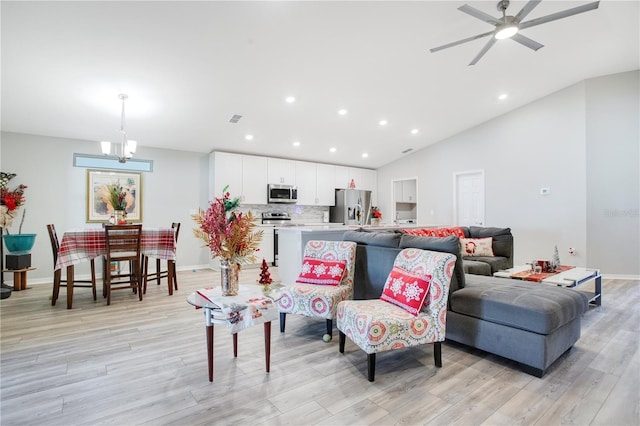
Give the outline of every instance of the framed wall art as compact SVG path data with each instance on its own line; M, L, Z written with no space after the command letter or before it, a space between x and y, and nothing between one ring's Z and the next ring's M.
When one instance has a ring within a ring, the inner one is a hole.
M87 222L108 222L114 211L110 198L110 188L115 186L124 193L124 200L127 222L142 222L142 196L141 173L98 170L87 170Z

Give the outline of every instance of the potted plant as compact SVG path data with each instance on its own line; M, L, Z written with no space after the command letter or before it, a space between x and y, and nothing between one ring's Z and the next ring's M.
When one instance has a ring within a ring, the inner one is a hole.
M118 225L126 223L126 209L127 205L126 196L127 195L122 186L112 184L108 185L109 195L109 203L113 209L113 215L109 222L113 224L118 224Z
M380 225L380 220L382 217L382 215L380 211L377 206L372 206L371 209L371 225L376 226Z
M17 234L11 234L9 230L20 209L26 202L24 192L27 186L23 184L19 185L12 190L8 187L9 181L14 178L17 174L11 173L0 172L0 226L4 231L3 239L8 251L14 254L24 254L29 253L33 246L35 241L36 234L23 234L22 229L27 209L23 209L22 215Z
M191 216L198 226L193 229L195 237L202 239L211 252L212 258L220 257L221 267L221 282L222 294L226 296L236 295L238 291L238 276L242 264L256 263L256 253L259 249L259 245L262 239L263 231L252 231L256 225L251 211L243 214L239 209L239 198L232 199L225 185L222 198L216 198L210 202L207 210L200 209L198 214Z

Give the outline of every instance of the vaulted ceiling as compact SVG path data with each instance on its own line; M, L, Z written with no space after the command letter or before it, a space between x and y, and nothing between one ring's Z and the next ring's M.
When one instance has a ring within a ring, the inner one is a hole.
M120 93L128 94L126 109L128 135L141 146L204 152L219 150L375 168L402 157L404 151L424 147L580 81L597 76L639 69L639 1L604 1L593 11L522 30L522 34L546 46L535 52L511 40L498 41L475 66L467 65L488 41L487 37L431 54L428 49L493 29L491 25L457 10L465 1L448 1L190 2L43 2L1 2L2 84L2 130L95 141L86 151L99 153L99 140L119 141ZM543 1L528 15L529 20L583 4L589 1ZM496 1L466 1L474 7L498 18ZM527 2L513 0L507 12L514 16ZM236 124L228 122L234 114L243 116Z

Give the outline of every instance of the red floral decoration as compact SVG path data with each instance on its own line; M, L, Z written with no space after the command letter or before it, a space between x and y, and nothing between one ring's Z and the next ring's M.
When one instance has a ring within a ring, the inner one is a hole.
M245 214L238 209L240 203L238 198L232 199L225 186L223 198L216 198L210 202L209 208L204 212L201 208L198 214L191 216L199 226L193 230L196 237L202 239L210 250L213 257L219 257L231 263L246 264L256 262L256 253L259 249L259 244L262 239L263 231L253 231L255 224L253 215L250 211Z
M23 193L28 186L21 184L11 191L7 186L8 183L16 174L0 172L0 227L6 228L10 227L17 213L18 208L27 202ZM22 223L21 222L19 233L21 232Z

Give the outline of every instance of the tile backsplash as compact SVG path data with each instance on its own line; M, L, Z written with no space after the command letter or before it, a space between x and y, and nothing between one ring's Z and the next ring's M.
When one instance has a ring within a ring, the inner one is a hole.
M285 212L289 214L293 221L304 223L319 223L323 221L323 212L329 212L329 206L304 206L292 204L278 204L258 205L242 204L239 208L243 211L251 211L254 216L261 217L262 212L272 212L274 211Z

